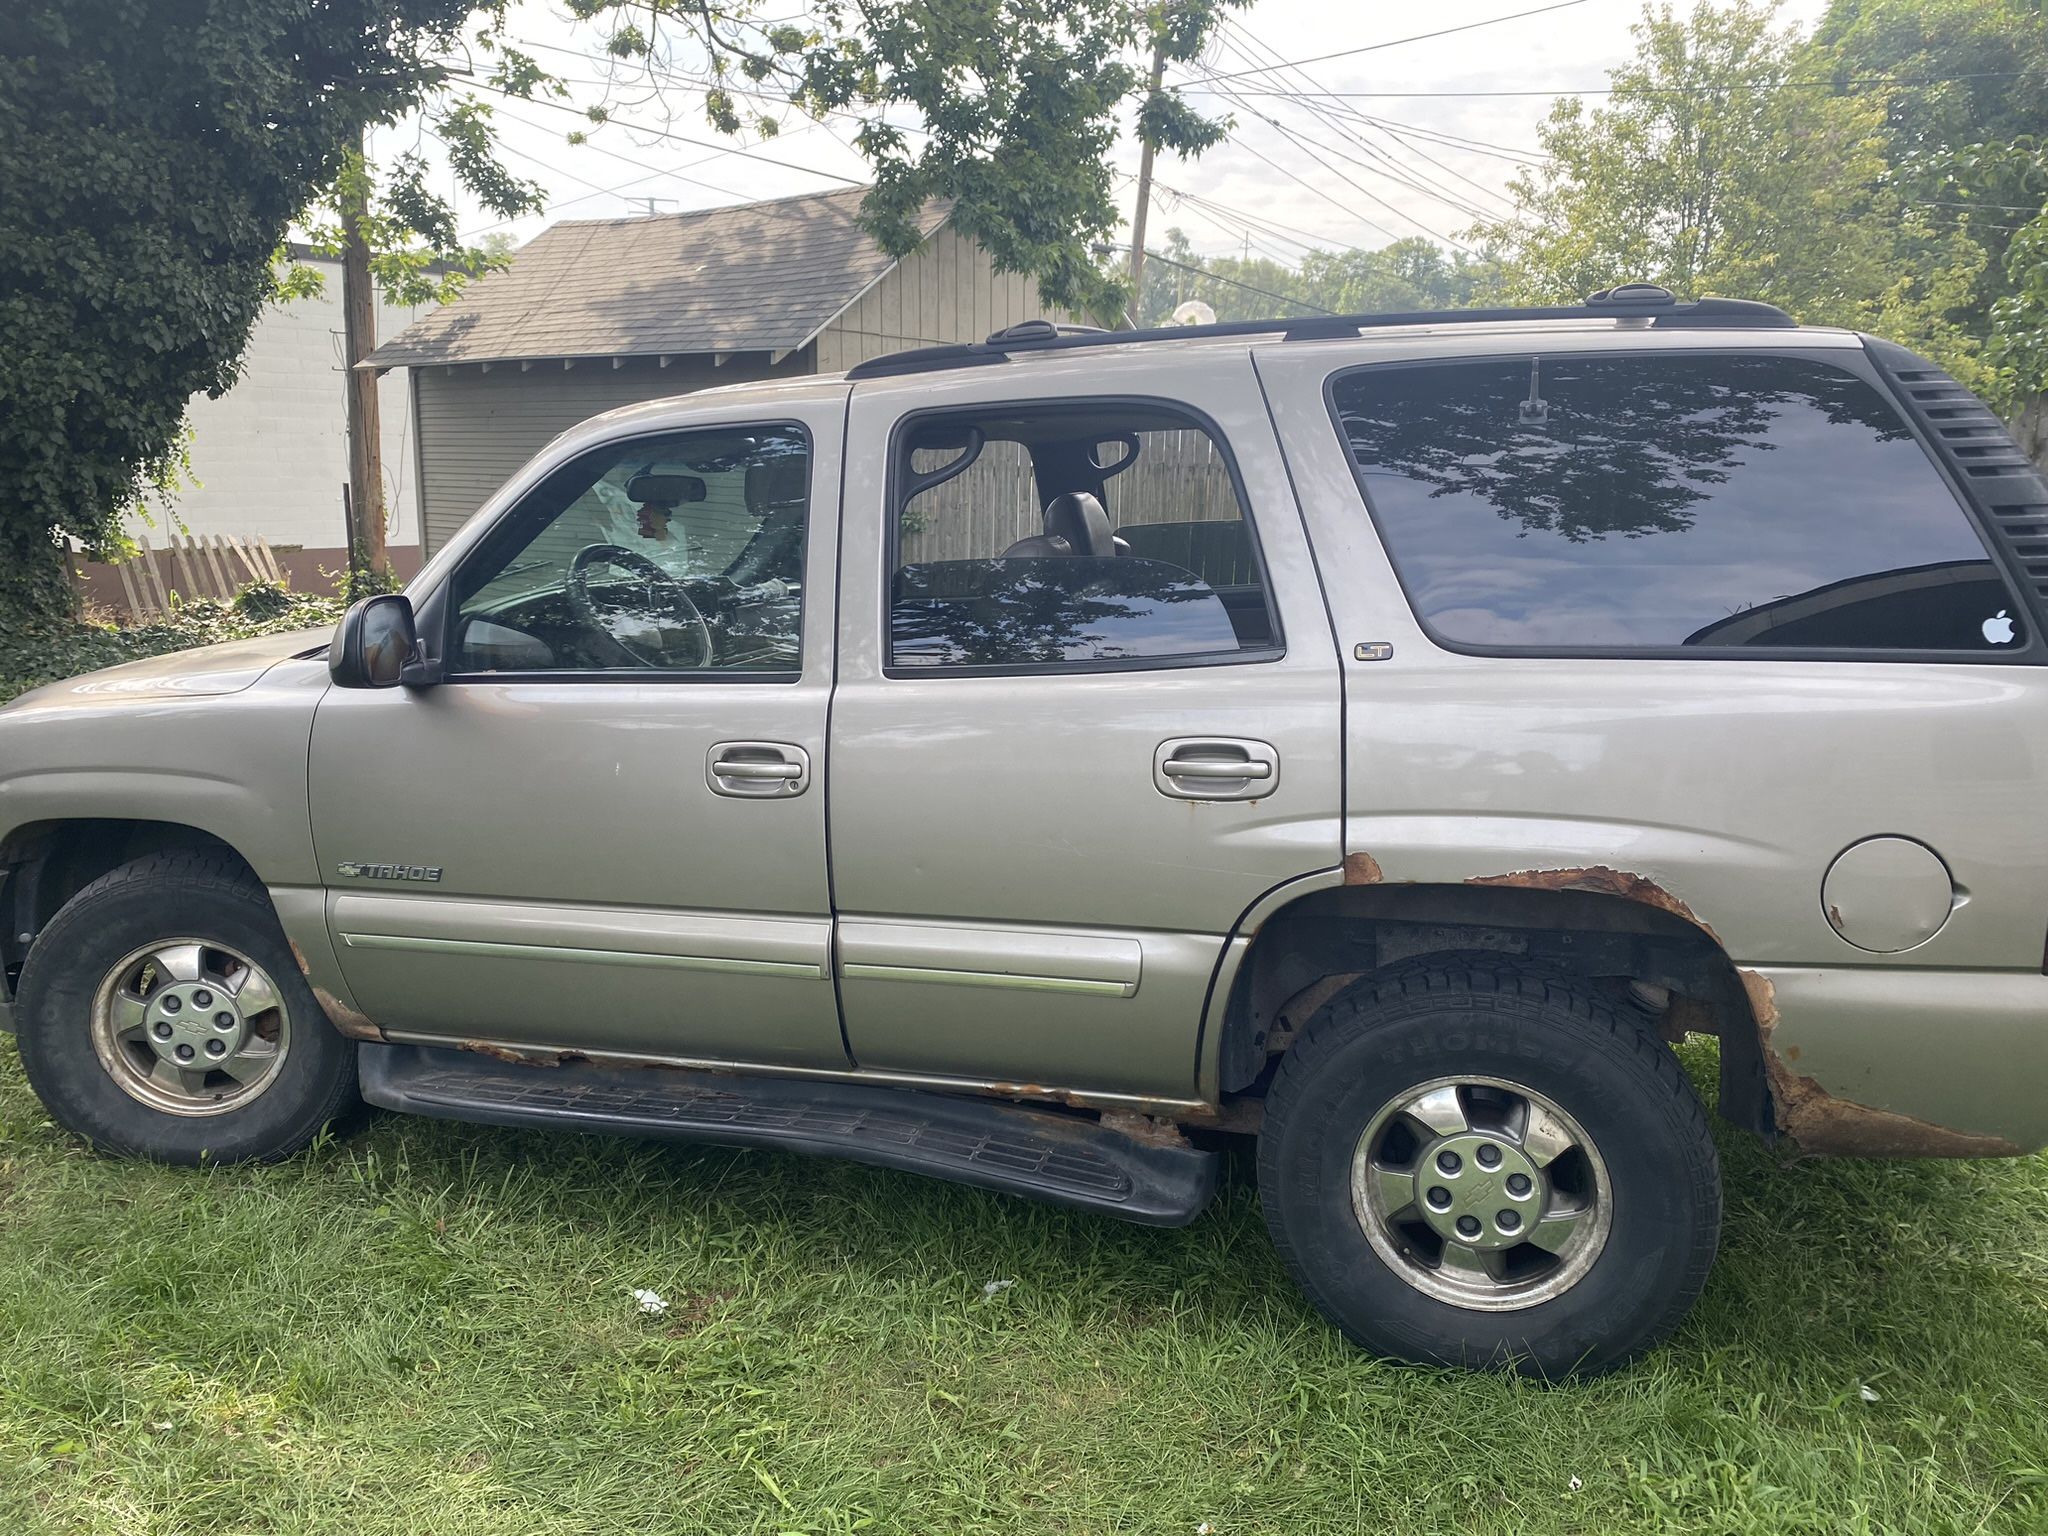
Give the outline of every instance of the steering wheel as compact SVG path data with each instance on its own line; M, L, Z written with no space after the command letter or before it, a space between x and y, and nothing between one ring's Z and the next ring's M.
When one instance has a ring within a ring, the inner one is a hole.
M564 584L565 597L578 620L632 667L677 668L705 668L713 663L712 635L703 615L679 580L652 560L635 551L609 543L594 543L581 549L572 560ZM620 622L641 619L664 614L694 634L696 655L680 663L656 645L644 650L636 643L645 628ZM599 564L609 565L637 576L645 592L644 602L638 604L600 603L590 591L589 568Z

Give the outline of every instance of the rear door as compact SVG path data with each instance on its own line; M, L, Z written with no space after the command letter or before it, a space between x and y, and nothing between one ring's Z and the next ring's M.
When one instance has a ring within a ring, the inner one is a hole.
M329 920L344 974L361 1010L396 1036L837 1068L846 1064L828 966L830 923L824 840L825 720L830 687L835 518L845 390L816 388L717 412L647 413L542 464L485 532L457 554L421 613L440 616L447 680L427 690L329 691L316 716L311 754L314 837L329 889Z
M853 395L841 584L841 652L831 728L831 831L841 997L853 1058L865 1069L1059 1089L1196 1099L1199 1019L1219 957L1239 914L1273 885L1339 861L1339 681L1333 645L1299 517L1247 358L1218 352L1174 376L1169 400L1154 366L1130 389L1102 356L1039 357L965 374L862 382Z

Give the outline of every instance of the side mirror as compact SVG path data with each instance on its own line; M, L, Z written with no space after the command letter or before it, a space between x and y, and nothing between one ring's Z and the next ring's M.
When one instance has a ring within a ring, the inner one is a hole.
M409 599L399 594L384 594L361 599L346 610L329 648L330 677L336 686L348 688L386 688L405 683L423 684L432 680L420 659L414 615Z

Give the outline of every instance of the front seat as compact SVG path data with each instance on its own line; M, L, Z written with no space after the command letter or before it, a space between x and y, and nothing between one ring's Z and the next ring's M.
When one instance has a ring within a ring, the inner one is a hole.
M1112 557L1120 552L1109 518L1099 499L1087 492L1057 495L1044 509L1043 533L1018 540L1002 552L1002 558L1088 557Z
M806 456L791 455L748 464L745 474L744 495L748 510L762 522L725 574L734 583L745 588L773 579L800 580L807 505L809 462Z

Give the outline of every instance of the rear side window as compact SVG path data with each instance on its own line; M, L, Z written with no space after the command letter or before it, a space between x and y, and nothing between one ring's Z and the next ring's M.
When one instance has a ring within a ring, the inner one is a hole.
M2027 644L2019 608L1965 513L1892 406L1864 381L1827 363L1795 357L1570 354L1353 371L1332 382L1333 405L1368 504L1411 602L1431 633L1451 645L1538 649L1663 650L1708 647L2010 653Z
M1243 660L1277 654L1279 640L1252 534L1225 449L1203 426L1171 410L1140 403L1012 406L922 418L898 440L894 552L890 580L889 667L898 673L965 670L1063 671Z

